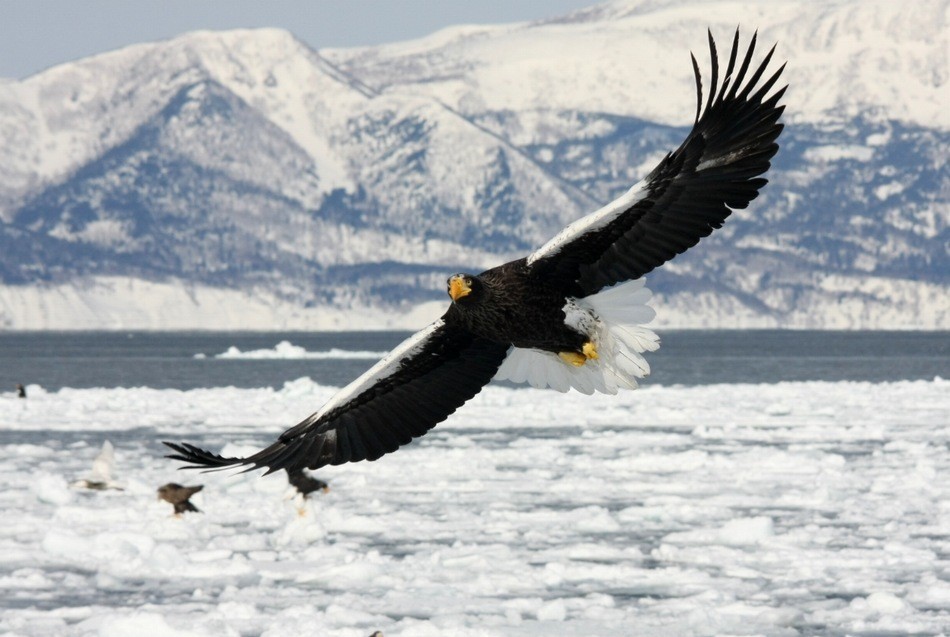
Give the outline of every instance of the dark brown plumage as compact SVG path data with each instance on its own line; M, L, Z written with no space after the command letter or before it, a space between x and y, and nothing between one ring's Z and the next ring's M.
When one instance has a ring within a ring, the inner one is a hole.
M498 340L499 334L503 335L502 340L521 348L533 348L556 353L569 350L579 351L588 338L565 324L564 306L566 297L563 284L539 275L527 263L527 259L523 258L475 275L458 274L471 280L471 292L456 299L445 315L446 322L463 326L469 332L487 340Z
M310 475L302 469L293 471L287 470L289 484L296 488L297 491L306 499L310 494L316 491L321 490L325 492L329 492L329 484Z
M647 177L609 204L572 224L531 255L478 274L456 274L447 281L452 303L442 318L408 339L365 374L335 395L325 406L279 436L277 442L246 458L225 458L189 444L166 443L175 453L169 456L198 467L220 468L237 465L290 471L379 458L427 432L481 390L494 377L567 391L615 393L618 389L637 387L636 379L649 374L649 366L640 354L658 348L657 336L642 326L654 316L641 278L720 227L733 209L745 208L767 182L763 176L779 146L782 87L769 95L785 67L766 77L772 50L757 67L752 65L755 35L741 59L737 30L723 78L720 74L716 46L710 33L711 84L705 101L697 62L692 58L697 87L697 110L693 127L680 147L666 156Z
M198 508L190 502L189 498L196 493L203 489L203 485L189 486L183 486L176 483L168 483L158 488L157 492L160 499L173 504L175 514L179 515L187 511L194 512L200 512Z

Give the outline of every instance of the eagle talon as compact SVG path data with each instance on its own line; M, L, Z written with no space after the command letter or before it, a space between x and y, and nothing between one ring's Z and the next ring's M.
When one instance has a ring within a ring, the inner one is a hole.
M582 346L582 351L586 359L595 359L595 360L599 358L596 348L593 342L589 341Z
M577 367L581 367L589 360L595 360L599 358L596 348L593 342L589 341L582 346L582 352L570 351L559 352L558 355L562 360L571 365Z
M576 367L581 367L586 363L587 359L583 354L571 351L566 351L564 352L559 352L558 355L561 359L567 363Z

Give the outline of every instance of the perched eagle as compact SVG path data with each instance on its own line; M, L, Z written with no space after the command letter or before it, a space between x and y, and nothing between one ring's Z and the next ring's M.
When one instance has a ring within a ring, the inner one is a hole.
M167 502L173 504L175 516L178 516L185 512L201 512L198 508L190 502L190 497L203 489L203 485L187 486L183 486L176 483L167 483L157 489L158 498Z
M716 47L710 32L711 83L705 105L698 63L691 55L698 95L695 123L681 147L665 156L649 175L612 203L568 226L534 253L478 274L455 274L447 282L451 305L441 318L414 335L328 401L321 409L282 434L274 444L246 458L226 458L187 444L164 443L177 453L168 457L199 467L221 468L236 465L292 472L364 460L375 460L422 435L478 393L493 377L566 391L571 387L588 394L636 387L636 379L650 372L641 352L658 348L657 336L641 325L654 317L642 277L719 228L733 209L745 208L767 182L763 176L779 146L782 87L769 95L785 65L761 82L775 47L753 68L754 36L740 61L737 30L724 76L720 78Z
M325 482L310 475L301 468L293 471L287 470L289 485L293 486L300 496L307 499L311 493L319 490L325 493L329 492L329 485Z

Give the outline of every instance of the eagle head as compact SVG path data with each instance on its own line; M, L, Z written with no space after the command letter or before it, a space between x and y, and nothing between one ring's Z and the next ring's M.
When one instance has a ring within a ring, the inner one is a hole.
M473 300L479 296L482 285L476 276L462 273L451 276L447 281L447 291L453 302L456 303L463 299L468 301Z

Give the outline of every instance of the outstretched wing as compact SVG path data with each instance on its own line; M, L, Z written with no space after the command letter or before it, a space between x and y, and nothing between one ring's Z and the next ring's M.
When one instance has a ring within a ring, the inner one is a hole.
M719 88L719 66L715 43L710 32L711 84L708 99L704 108L702 83L697 62L692 58L698 93L696 120L687 138L675 152L668 154L645 179L612 203L572 224L527 258L527 262L539 275L576 283L572 293L583 297L622 281L638 278L689 248L721 226L733 209L745 208L768 181L760 176L767 171L778 146L775 141L784 126L777 122L785 107L777 105L786 87L765 98L784 70L784 65L759 85L774 51L774 46L747 80L755 44L754 35L736 72L740 36L737 30L724 78Z
M281 434L277 442L247 458L226 458L187 444L164 443L177 453L166 457L187 462L195 468L221 468L243 464L250 469L268 467L268 473L281 469L293 472L305 467L314 469L330 464L334 465L365 460L375 460L422 435L475 395L491 380L507 353L508 346L479 338L449 322L444 317L409 338L364 374L340 391L317 412Z

